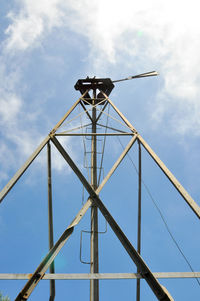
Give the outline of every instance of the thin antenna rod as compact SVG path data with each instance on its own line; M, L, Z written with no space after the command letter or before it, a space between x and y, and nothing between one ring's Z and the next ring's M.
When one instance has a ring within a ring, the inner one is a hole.
M157 76L160 74L156 71L150 71L152 72L143 73L138 75L130 76L126 78L118 80L115 80L111 82L113 83L120 82L122 81L129 80L137 78L148 77L153 76Z

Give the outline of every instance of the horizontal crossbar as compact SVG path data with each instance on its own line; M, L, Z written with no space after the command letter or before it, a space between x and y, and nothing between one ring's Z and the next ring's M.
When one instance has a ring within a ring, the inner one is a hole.
M123 133L70 133L66 132L68 133L62 132L64 133L56 133L55 136L132 136L135 134L131 133L125 133L127 132Z
M136 279L143 278L140 274L134 273L115 273L83 274L84 273L78 274L68 274L64 273L60 274L59 273L51 274L48 273L44 275L43 280L48 280L52 279L61 280L80 280L103 279L107 280L112 279ZM200 278L200 272L160 272L156 273L153 273L154 277L157 278ZM19 274L21 273L15 274L10 274L12 273L8 274L0 274L0 280L21 280L30 279L32 275L33 274Z

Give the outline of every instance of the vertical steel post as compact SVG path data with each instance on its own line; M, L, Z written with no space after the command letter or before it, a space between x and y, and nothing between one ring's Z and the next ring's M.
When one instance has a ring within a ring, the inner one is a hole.
M91 235L90 256L90 272L93 273L97 273L99 272L99 268L98 247L98 210L97 205L93 203L91 207ZM94 190L98 189L97 188L97 138L94 134L94 136L92 136L91 147L91 185ZM98 301L99 299L99 280L91 280L90 283L90 301ZM95 105L96 97L96 92L95 88L93 92L93 96L92 121L92 133L96 133L96 109Z
M141 253L141 145L139 140L138 142L138 225L137 242L137 251L140 255ZM137 279L136 290L136 301L140 301L140 279ZM137 267L137 273L141 272L140 271Z
M51 171L51 147L49 141L47 144L47 163L48 181L48 220L49 238L49 250L53 247L54 243L53 242L53 219L52 200L52 190ZM54 301L55 295L55 280L50 280L50 296L49 301ZM54 273L55 271L54 266L54 262L52 262L49 268L50 273Z

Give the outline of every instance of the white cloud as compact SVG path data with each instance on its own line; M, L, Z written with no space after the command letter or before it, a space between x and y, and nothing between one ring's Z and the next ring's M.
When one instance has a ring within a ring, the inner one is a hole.
M166 116L169 116L168 123L180 133L184 135L192 130L199 135L199 114L200 108L199 95L199 87L200 73L198 68L200 61L199 51L200 47L200 25L198 13L199 9L199 2L194 0L189 1L165 1L155 0L147 1L143 0L136 2L129 0L120 1L108 0L95 1L83 0L76 1L72 0L65 1L59 0L18 0L19 7L18 11L12 10L8 15L10 23L6 30L6 39L2 45L4 46L1 58L1 65L10 65L12 71L8 71L6 67L0 74L1 82L1 100L0 113L2 122L7 123L5 136L13 139L17 146L23 145L22 152L26 156L32 149L35 140L38 136L37 131L33 128L30 136L28 130L23 127L22 119L24 118L24 104L17 90L21 70L19 65L13 69L14 60L26 51L41 45L44 38L55 29L60 30L69 29L76 34L84 36L88 41L89 54L87 63L92 71L98 74L109 70L112 74L112 69L135 70L140 72L155 68L161 73L162 83L159 92L156 97L156 109L153 113L153 118L159 122ZM11 123L16 123L16 133L20 131L21 136L11 133ZM58 159L56 168L63 169L62 164Z
M72 29L86 36L90 42L90 49L93 60L93 70L105 70L105 64L112 70L112 66L109 63L118 65L119 68L125 65L128 70L133 67L137 70L142 70L146 71L152 66L156 68L160 72L163 79L163 83L157 96L155 105L156 109L153 113L154 120L161 122L167 112L169 126L177 130L178 133L185 134L193 129L196 133L200 134L199 127L199 116L200 106L199 97L200 95L199 90L200 72L198 67L200 63L200 57L199 53L200 45L199 34L200 36L199 5L197 0L187 1L174 1L170 0L165 2L157 0L133 2L128 0L122 1L108 1L95 2L96 8L94 12L87 4L87 1L82 1L82 5L86 8L78 7L72 0L70 3L77 15L70 19Z
M49 1L43 0L42 1L38 0L32 1L24 0L19 1L21 8L18 14L12 11L8 15L11 21L11 23L6 30L6 34L9 36L6 42L6 49L10 51L22 50L23 51L27 49L32 46L32 47L36 47L39 38L44 35L44 31L49 32L53 27L57 27L63 24L62 20L63 14L61 9L59 9L59 5L61 1L57 0L53 0Z
M6 31L8 35L7 44L7 48L24 50L30 47L34 47L40 38L49 33L53 28L64 27L69 27L73 31L87 37L90 47L89 51L93 59L94 64L98 62L98 68L106 63L117 63L117 58L122 63L121 59L128 61L127 65L137 61L134 65L138 69L145 68L145 64L158 66L165 80L165 84L164 91L173 96L182 98L195 97L197 93L197 88L196 81L199 76L199 72L196 67L199 63L200 58L198 54L200 43L198 37L200 33L198 10L199 6L198 1L194 0L189 2L185 0L181 1L175 1L171 0L161 3L160 0L140 1L136 3L130 0L118 1L111 0L93 1L84 0L75 2L71 0L64 2L60 0L37 0L33 1L21 0L21 9L18 14L10 13L12 22L8 27Z
M17 92L17 88L19 84L20 76L20 72L7 62L6 61L7 57L5 54L0 57L1 64L0 75L0 124L1 128L0 135L1 140L0 151L0 164L2 168L0 175L0 182L5 181L8 177L8 175L11 171L12 175L25 161L31 154L41 139L41 135L34 128L30 128L30 121L29 119L30 115L25 110L25 106L24 102L21 97ZM35 111L33 115L37 114ZM11 71L8 71L10 67Z
M10 14L9 16L11 19L13 23L7 28L6 33L6 34L10 35L11 38L8 40L7 44L7 48L8 50L13 49L15 48L20 50L24 50L29 47L29 45L34 43L37 37L41 35L43 31L43 26L42 22L33 16L28 17L30 18L25 18L23 15L17 18L14 15Z
M5 93L4 91L0 91L1 96L0 97L0 104L1 102L0 109L0 123L3 125L8 122L11 123L14 121L17 115L18 114L22 104L21 99L20 99L15 95L11 93Z

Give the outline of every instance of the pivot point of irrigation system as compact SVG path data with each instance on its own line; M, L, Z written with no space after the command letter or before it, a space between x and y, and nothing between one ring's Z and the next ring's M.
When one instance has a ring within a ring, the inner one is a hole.
M114 80L114 81L109 78L96 78L95 76L91 78L89 77L84 78L86 79L79 79L76 83L74 87L75 89L80 91L80 92L82 96L85 92L86 93L84 99L88 100L84 103L87 104L92 104L92 99L94 95L90 96L89 91L91 90L96 93L97 90L99 90L95 100L95 103L99 103L103 105L105 103L101 100L105 99L104 92L108 97L112 91L114 87L114 83L133 79L147 77L160 75L157 71L152 71L150 72L144 73L117 80Z

